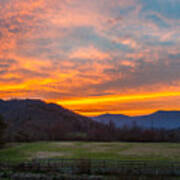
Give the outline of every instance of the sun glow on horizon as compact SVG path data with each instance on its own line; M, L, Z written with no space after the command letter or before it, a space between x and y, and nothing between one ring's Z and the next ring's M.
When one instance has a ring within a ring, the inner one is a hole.
M163 110L172 110L177 109L175 110L180 110L180 106L178 107L168 107L168 103L167 105L168 99L175 98L180 98L180 92L159 92L157 93L142 94L130 95L126 95L122 96L122 95L101 96L96 97L78 98L69 99L58 101L60 100L54 100L56 103L63 106L73 110L81 114L89 116L94 116L106 113L119 114L123 114L132 116L137 115L143 115L152 113L163 108ZM149 106L148 103L146 108L142 105L138 105L149 101L153 101L154 103L159 100L164 101L165 101L166 105L167 106L161 107L157 107L151 108L151 103ZM117 110L111 109L103 110L103 107L107 105L107 106L111 107L110 106L118 105L120 104L126 106L126 104L132 104L132 105L131 109L122 109L121 111L121 107L116 109ZM99 105L101 108L98 109ZM172 105L171 102L169 105ZM138 108L136 107L141 106Z

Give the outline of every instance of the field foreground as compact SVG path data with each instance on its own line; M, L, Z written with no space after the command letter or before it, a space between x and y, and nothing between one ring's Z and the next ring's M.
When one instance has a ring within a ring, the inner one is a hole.
M108 143L82 142L38 142L34 143L26 143L8 144L5 148L0 150L0 161L13 161L17 162L35 159L38 158L64 158L93 159L102 159L123 160L146 161L152 160L157 161L180 161L180 144L176 143L125 143L115 142L111 143L107 142Z

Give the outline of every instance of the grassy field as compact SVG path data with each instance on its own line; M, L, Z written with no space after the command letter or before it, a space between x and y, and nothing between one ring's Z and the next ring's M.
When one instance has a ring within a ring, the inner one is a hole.
M180 144L176 143L122 143L118 142L108 143L81 142L38 142L36 143L26 143L8 144L5 148L0 150L0 161L15 161L17 162L26 160L30 160L36 158L83 158L104 159L108 159L129 160L144 160L142 161L150 160L154 160L159 161L163 160L172 161L180 161Z

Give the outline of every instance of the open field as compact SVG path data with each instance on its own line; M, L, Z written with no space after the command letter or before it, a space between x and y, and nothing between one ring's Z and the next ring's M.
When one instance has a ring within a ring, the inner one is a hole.
M26 143L8 144L5 148L0 150L0 161L15 161L19 162L20 161L29 160L37 158L85 158L98 159L135 160L139 160L144 161L148 160L165 161L180 161L180 144L176 143L125 143L115 142L111 143L79 142L37 142L35 143Z

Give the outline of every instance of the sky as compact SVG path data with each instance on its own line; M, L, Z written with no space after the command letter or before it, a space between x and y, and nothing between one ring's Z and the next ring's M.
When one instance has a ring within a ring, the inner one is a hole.
M41 99L47 102L52 102L57 103L78 113L89 116L93 116L105 113L111 113L133 115L148 114L158 110L180 110L180 0L0 0L0 99L26 98Z

